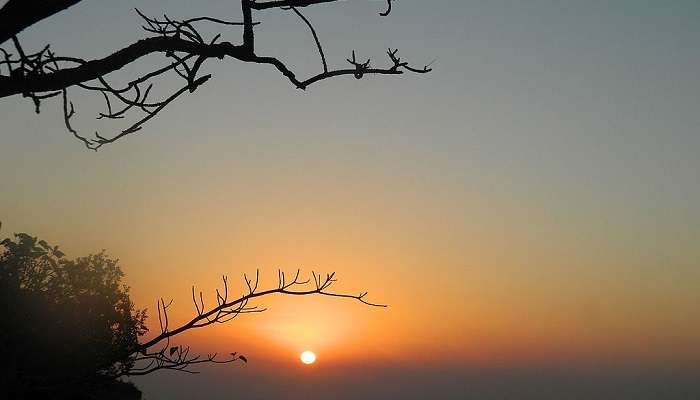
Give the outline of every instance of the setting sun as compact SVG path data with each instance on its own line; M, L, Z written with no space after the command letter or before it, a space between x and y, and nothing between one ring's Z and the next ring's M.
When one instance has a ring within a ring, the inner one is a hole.
M166 1L0 0L0 295L0 399L240 400L420 400L700 399L700 0L533 1L267 0Z
M316 354L310 351L305 351L301 353L300 358L302 362L302 363L307 364L307 365L312 364L316 361Z

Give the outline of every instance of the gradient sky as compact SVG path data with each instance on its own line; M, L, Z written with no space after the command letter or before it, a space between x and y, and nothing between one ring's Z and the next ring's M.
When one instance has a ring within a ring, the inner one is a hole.
M422 398L429 391L437 398L600 398L613 393L619 398L683 398L700 390L691 378L700 364L700 132L700 5L697 1L397 0L391 18L379 18L382 2L357 0L307 8L332 65L340 66L353 48L380 66L386 47L399 47L401 56L420 65L436 60L431 75L325 81L302 93L271 68L225 60L206 65L215 78L192 95L176 102L141 132L95 152L86 151L62 126L59 102L46 102L38 117L29 102L19 97L0 101L0 217L3 237L17 231L35 234L75 256L105 249L120 260L136 304L153 310L157 297L174 298L173 317L182 321L191 315L190 284L212 293L223 273L241 289L238 278L259 268L265 281L274 284L277 268L338 272L341 290L369 290L371 299L390 304L384 311L353 303L319 298L265 300L271 311L183 338L199 351L240 351L252 359L248 366L221 366L196 377L167 374L138 380L148 398L230 398L231 390L245 398ZM236 1L87 1L21 34L25 47L37 49L49 42L59 54L98 58L142 36L134 6L149 14L188 17L204 14L237 19L240 12ZM320 64L308 31L293 14L278 11L259 14L258 52L286 59L302 76L318 72ZM116 131L120 125L93 120L100 98L75 95L79 130ZM307 348L317 351L320 361L311 369L299 367L298 352ZM224 40L239 41L239 30L225 30ZM144 64L164 62L156 55ZM118 76L133 76L138 66Z

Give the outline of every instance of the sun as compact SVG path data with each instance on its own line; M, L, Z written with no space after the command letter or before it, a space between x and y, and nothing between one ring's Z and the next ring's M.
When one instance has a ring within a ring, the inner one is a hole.
M316 361L316 356L314 352L308 350L301 353L300 358L302 362L302 363L307 364L307 365L312 364Z

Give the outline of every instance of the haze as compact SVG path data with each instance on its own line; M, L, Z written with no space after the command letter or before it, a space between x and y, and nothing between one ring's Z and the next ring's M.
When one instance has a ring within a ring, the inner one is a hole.
M342 290L365 291L390 308L376 309L335 299L279 298L262 303L269 311L184 337L198 351L237 351L249 357L248 365L220 366L193 377L167 373L137 380L147 398L423 399L700 398L697 376L700 357L700 245L700 106L700 3L693 1L398 1L390 18L377 17L381 2L358 0L308 9L331 62L339 66L352 50L379 63L387 47L398 47L405 58L421 65L436 59L434 72L426 76L331 80L302 92L293 88L275 70L228 61L212 64L213 82L178 102L140 133L94 153L81 147L63 128L58 103L46 103L38 117L26 98L5 99L0 110L0 217L5 235L26 231L59 245L72 257L104 249L119 258L136 304L154 310L157 297L174 298L172 317L183 320L193 314L189 290L193 283L212 296L223 273L241 290L243 273L260 268L264 281L274 285L277 269L338 272ZM234 3L225 1L86 1L24 33L25 46L40 48L46 41L66 55L102 56L141 36L134 5L150 14L239 16ZM309 32L292 14L270 12L257 31L259 48L310 74L320 68ZM77 99L81 127L94 127L94 97ZM301 366L298 353L309 348L319 356L312 369ZM228 33L233 41L240 36L235 27Z

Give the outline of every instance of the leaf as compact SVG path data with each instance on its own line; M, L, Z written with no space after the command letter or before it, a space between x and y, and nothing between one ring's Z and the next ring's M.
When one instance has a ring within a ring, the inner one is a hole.
M246 357L242 355L240 355L239 358L240 359L246 363L248 362L246 361L248 361Z
M171 357L178 349L178 347L171 347L169 352Z
M20 242L25 241L33 242L35 240L31 236L25 233L20 233L15 235L19 238Z
M59 250L58 251L58 246L55 246L53 250L53 254L57 257L60 258L64 256L65 254Z

